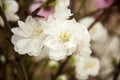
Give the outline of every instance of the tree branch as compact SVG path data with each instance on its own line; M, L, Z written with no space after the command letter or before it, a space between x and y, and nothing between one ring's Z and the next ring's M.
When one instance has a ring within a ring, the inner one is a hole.
M111 6L105 9L104 10L102 14L92 23L88 29L89 31L93 26L93 25L101 19L107 14L109 13L111 9L115 4L115 1L112 5L111 3Z

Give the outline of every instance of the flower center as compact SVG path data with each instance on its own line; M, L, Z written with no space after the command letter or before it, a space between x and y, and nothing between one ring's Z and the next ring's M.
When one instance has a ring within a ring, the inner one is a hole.
M68 41L69 41L70 36L71 35L66 33L68 32L61 32L59 36L60 42L64 43Z
M93 67L94 65L94 64L90 62L86 62L84 69L86 70Z
M44 31L42 29L34 28L33 31L33 36L32 34L33 37L37 37Z

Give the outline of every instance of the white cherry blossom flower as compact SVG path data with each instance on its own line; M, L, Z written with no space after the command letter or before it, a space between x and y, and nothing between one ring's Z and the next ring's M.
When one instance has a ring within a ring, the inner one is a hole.
M19 27L11 29L13 30L11 31L15 34L12 36L12 43L13 43L15 47L14 46L15 51L19 53L20 54L27 54L33 56L31 55L35 56L38 56L40 53L43 47L43 41L46 35L44 33L44 27L46 27L42 25L44 21L40 20L43 21L38 23L35 19L34 19L30 16L29 15L25 21L25 23L21 21L18 21L18 23Z
M18 10L19 7L17 2L14 0L0 0L0 5L5 13L6 17L8 21L17 21L19 19L18 15L15 14ZM3 26L4 26L4 23L1 17L0 18L0 25Z
M85 58L86 57L81 57L77 55L76 58L76 62L75 66L76 76L77 79L82 80L82 79L87 80L89 76L96 76L98 73L100 68L100 64L98 59L93 57L89 57Z
M45 30L45 32L48 36L45 41L45 47L49 48L48 49L48 54L50 58L50 59L59 60L66 58L66 56L72 55L72 53L77 52L75 53L79 54L83 56L83 55L85 56L90 54L91 52L90 47L89 49L90 43L89 45L90 39L90 37L88 32L86 28L82 25L78 23L73 19L71 20L67 20L71 14L70 9L68 9L68 8L70 1L71 0L58 0L56 5L55 8L55 12L53 14L48 17L48 19L47 23L49 27Z
M51 59L60 60L64 58L69 55L72 55L73 52L77 52L79 54L84 55L82 54L87 54L87 55L91 53L90 48L89 50L90 43L89 45L90 39L90 37L88 32L86 28L82 25L76 22L74 19L70 20L58 19L54 19L51 15L48 19L48 23L46 23L50 25L49 26L45 31L46 34L48 34L48 37L46 38L45 43L44 43L46 47L47 47L49 51L48 54Z

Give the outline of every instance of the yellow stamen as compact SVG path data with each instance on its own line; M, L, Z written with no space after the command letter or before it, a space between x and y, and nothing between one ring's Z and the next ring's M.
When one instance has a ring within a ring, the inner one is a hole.
M61 32L63 33L60 33L59 37L60 41L64 43L65 42L69 41L70 35L65 32Z
M85 63L85 65L84 69L86 70L93 67L94 65L94 63L92 63L88 61L88 62Z
M33 37L36 37L40 35L43 31L44 30L40 29L34 28L33 31Z

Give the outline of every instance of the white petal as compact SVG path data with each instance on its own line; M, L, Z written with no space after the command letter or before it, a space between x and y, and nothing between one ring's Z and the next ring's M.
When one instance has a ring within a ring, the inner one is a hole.
M29 54L36 56L40 55L43 47L43 40L36 39L32 41L31 48L31 53Z
M44 43L48 50L48 54L50 58L50 59L59 60L60 60L66 57L67 54L65 49L63 45L61 44L55 39L51 37L48 37L45 42L46 43Z
M31 33L28 29L24 22L20 21L18 21L18 24L20 28L25 34L30 35Z
M33 16L28 16L25 21L27 27L33 27L38 26L36 20L31 17Z
M69 6L70 2L70 0L57 0L57 5L56 6L61 4L62 3L63 3L65 7Z
M55 49L63 47L62 44L59 43L58 40L57 40L52 37L47 37L44 44L45 44L45 46L52 50L57 50Z
M18 21L18 24L20 28L24 31L24 30L26 27L25 28L25 23L21 21Z
M0 26L4 26L4 22L1 16L0 17Z
M14 50L20 54L27 54L27 53L21 50L16 46L15 45Z
M57 3L57 5L55 7L55 13L53 15L56 19L60 18L61 19L65 19L70 18L68 17L72 15L70 8L69 10L68 8L70 1L71 0L58 0ZM63 14L63 12L64 12L64 13Z
M80 24L78 25L81 26L81 30L83 34L82 35L82 36L86 43L87 41L89 44L90 41L90 37L89 33L87 29L84 25Z
M77 54L81 56L87 57L90 56L91 52L91 49L88 47L84 47L81 49L79 49Z
M45 46L43 46L45 38L46 38L46 35L42 34L40 34L42 35L38 38L33 39L31 42L31 52L27 54L34 56L37 56L41 54L43 51L43 47ZM44 50L44 52L45 52L45 51Z
M11 42L15 45L16 44L18 40L22 39L23 38L16 35L13 35L11 39Z
M52 59L57 60L57 61L65 58L66 56L66 51L64 50L59 49L57 50L50 50L48 54L50 59Z
M18 7L19 7L17 2L14 0L5 0L5 4L7 8L5 12L8 13L16 13L18 11Z
M22 39L18 41L16 45L18 47L18 51L19 50L25 53L29 53L31 50L31 40L29 39Z
M18 20L19 20L19 19L18 15L11 13L6 13L7 20L10 21L14 22Z
M69 42L67 42L63 45L65 45L65 49L67 50L67 55L72 55L73 52L75 52L76 48L77 45L75 43Z
M90 31L91 39L96 42L100 43L105 42L105 41L108 37L107 31L104 27L102 23L98 22L93 26L94 27L90 29Z
M15 35L23 37L30 37L24 33L20 28L12 28L11 30Z

